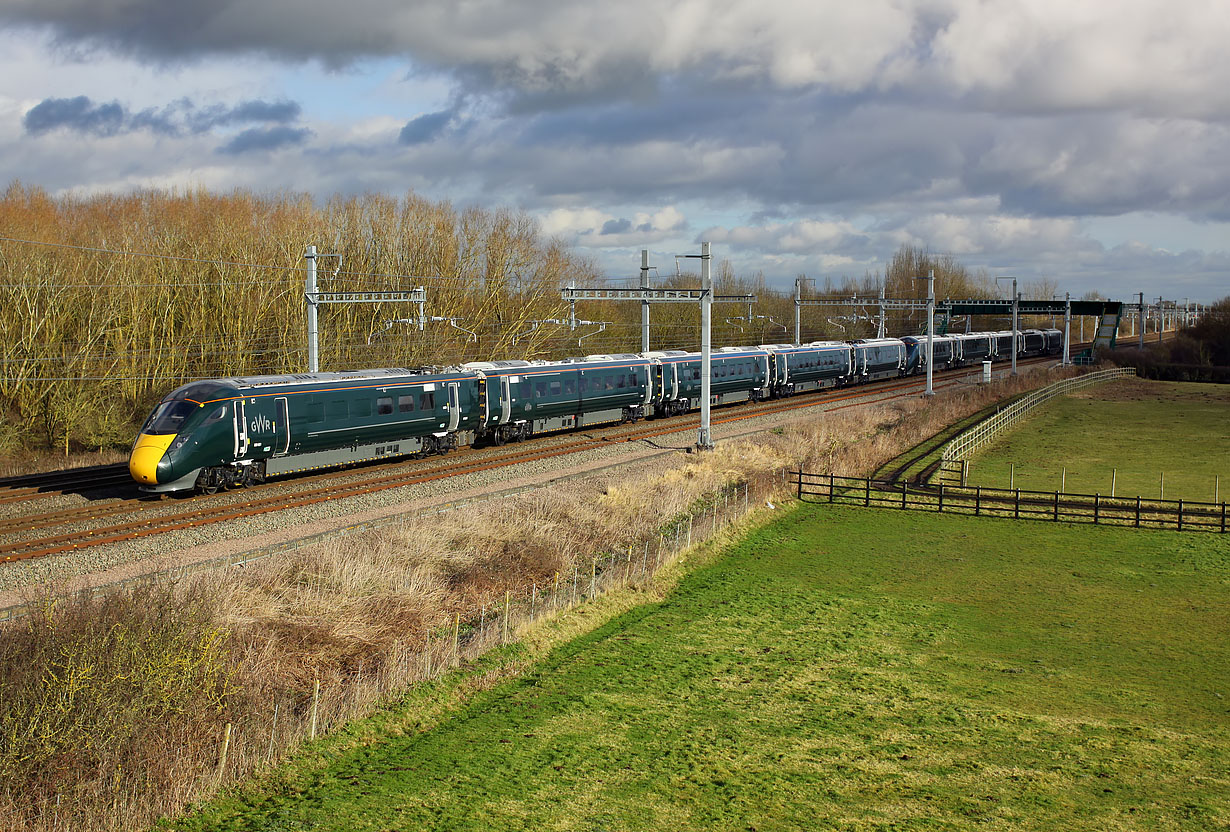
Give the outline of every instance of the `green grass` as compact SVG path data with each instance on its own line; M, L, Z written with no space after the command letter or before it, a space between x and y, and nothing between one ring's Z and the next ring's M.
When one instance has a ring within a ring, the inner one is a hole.
M636 607L552 651L527 671L421 718L423 692L341 739L326 741L261 785L222 799L179 825L190 830L645 829L1206 830L1230 826L1230 643L1230 547L1222 537L808 505L784 515L686 577L663 602Z
M1213 501L1216 477L1220 477L1219 500L1230 500L1230 387L1221 385L1137 381L1096 385L1077 395L1054 400L970 461L969 485L1009 488L1010 465L1015 464L1015 487L1032 490L1058 490L1062 471L1066 467L1066 492L1110 494L1112 469L1116 469L1115 494L1121 496L1159 498L1161 477L1164 473L1166 499Z

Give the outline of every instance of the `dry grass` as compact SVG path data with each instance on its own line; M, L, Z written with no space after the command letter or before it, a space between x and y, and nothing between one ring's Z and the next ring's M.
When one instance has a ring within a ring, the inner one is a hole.
M1042 375L940 396L932 403L903 399L796 423L778 433L723 444L711 454L688 456L656 477L628 474L591 478L298 550L246 568L145 587L132 595L70 598L35 606L31 614L0 632L0 829L137 829L213 793L221 784L245 777L294 749L311 731L314 687L321 682L315 717L321 731L335 727L453 662L474 658L502 636L500 616L509 615L513 626L528 614L567 606L612 574L638 580L637 557L646 573L685 542L695 520L697 540L724 512L735 489L747 489L750 504L781 498L790 469L865 474L939 428L1013 392L1052 380ZM228 723L232 727L223 767L222 747Z

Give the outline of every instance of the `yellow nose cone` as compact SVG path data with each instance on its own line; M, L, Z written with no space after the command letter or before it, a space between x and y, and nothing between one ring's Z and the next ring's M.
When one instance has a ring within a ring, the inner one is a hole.
M175 434L159 435L141 434L138 439L131 453L129 464L130 475L138 482L144 484L153 485L157 484L156 472L158 463L175 437Z

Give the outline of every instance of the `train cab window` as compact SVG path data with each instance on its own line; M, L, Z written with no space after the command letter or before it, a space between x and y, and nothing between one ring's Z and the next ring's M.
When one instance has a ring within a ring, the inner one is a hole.
M399 412L404 413L413 412L414 408L414 397L411 395L398 396L398 408Z
M219 406L208 415L204 421L204 424L208 424L219 421L225 418L228 412L228 408L224 405Z
M341 419L345 419L349 417L349 409L348 402L343 400L336 400L328 403L327 408L327 414L330 421Z
M535 388L535 398L544 398L547 394L547 382L543 381L537 381L534 386Z
M323 403L317 402L308 403L306 410L307 418L309 423L320 423L324 421L325 407Z
M198 409L198 404L180 400L160 403L151 415L142 429L142 433L158 435L177 434L185 420Z
M419 394L419 409L425 411L434 411L435 407L434 396L434 392L424 392Z
M577 380L571 377L564 380L564 391L566 395L575 396L577 391Z
M351 415L359 417L369 417L371 414L371 401L367 399L358 399L353 402L351 408Z
M377 399L377 415L385 415L393 413L393 399L390 397L382 397Z
M552 380L549 385L549 391L552 396L559 396L562 392L562 384L560 380Z

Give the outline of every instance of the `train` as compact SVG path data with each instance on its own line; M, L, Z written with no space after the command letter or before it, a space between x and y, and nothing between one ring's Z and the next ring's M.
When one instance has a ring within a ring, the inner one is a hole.
M471 362L452 367L392 368L195 380L172 391L155 406L136 438L128 461L131 476L146 493L207 492L259 484L272 477L375 460L445 454L462 445L501 445L541 434L599 425L673 416L701 406L701 354L682 349L641 353L603 354L552 361L508 360ZM711 352L711 402L715 405L783 398L802 392L915 375L926 369L926 336L718 348ZM937 335L933 341L933 362L936 370L1010 358L1052 354L1062 351L1063 335L1059 329Z

